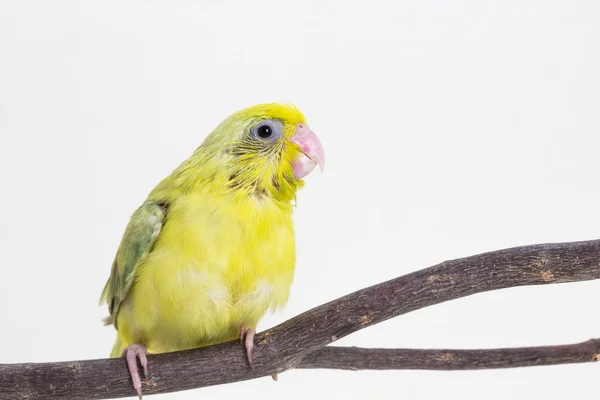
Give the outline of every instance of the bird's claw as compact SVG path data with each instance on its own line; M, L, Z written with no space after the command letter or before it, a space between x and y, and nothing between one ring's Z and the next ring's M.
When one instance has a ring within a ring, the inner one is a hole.
M247 359L250 367L254 368L253 367L252 351L254 347L254 339L256 331L252 328L247 328L246 326L242 326L240 333L240 342L244 345L246 352Z
M126 359L128 368L133 384L133 386L137 393L140 400L142 399L141 380L137 363L138 357L142 367L144 378L148 377L147 351L145 345L133 344L126 348L121 355L121 357Z

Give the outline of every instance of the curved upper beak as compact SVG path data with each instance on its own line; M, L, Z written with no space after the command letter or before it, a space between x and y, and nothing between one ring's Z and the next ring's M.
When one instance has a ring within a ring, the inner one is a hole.
M296 132L290 139L290 141L298 146L303 155L292 162L292 168L295 179L301 179L306 176L318 165L322 173L325 165L325 157L322 145L315 133L305 124L298 124L296 127Z

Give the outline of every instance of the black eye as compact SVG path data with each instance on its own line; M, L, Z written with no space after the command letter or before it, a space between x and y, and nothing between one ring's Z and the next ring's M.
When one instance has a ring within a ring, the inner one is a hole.
M267 126L266 124L259 127L258 128L256 132L257 132L258 137L265 139L271 137L271 136L273 132L272 128L268 125Z
M282 136L283 130L283 126L280 120L273 119L265 120L260 122L252 128L250 135L258 140L270 141L278 138Z

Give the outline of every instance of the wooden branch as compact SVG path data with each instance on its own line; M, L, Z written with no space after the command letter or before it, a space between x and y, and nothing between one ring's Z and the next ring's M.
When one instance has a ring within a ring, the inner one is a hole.
M514 348L470 350L432 349L378 349L332 346L323 348L307 355L295 368L304 369L330 369L357 370L404 370L409 369L432 370L464 370L493 369L549 365L580 363L600 361L600 339L591 339L584 342L575 344L554 346Z
M313 309L258 335L254 352L254 368L248 367L240 343L231 342L200 349L149 356L150 378L143 387L144 394L163 393L252 379L302 366L311 361L308 355L353 332L402 314L453 299L487 291L511 287L582 281L600 278L600 240L593 241L526 246L492 252L450 261L363 289ZM54 363L0 365L0 399L102 399L131 396L135 395L124 361L117 359L105 359ZM330 349L324 349L314 356L332 354ZM490 357L498 357L497 350L488 350ZM538 365L534 359L530 364L524 363L518 365Z

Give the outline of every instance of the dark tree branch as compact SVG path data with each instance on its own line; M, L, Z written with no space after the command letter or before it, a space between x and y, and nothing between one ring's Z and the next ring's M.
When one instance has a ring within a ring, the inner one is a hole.
M410 369L433 370L460 370L493 369L592 362L600 360L600 339L592 339L581 343L567 345L534 347L470 350L434 349L378 349L347 347L325 347L307 355L295 368L304 369L333 369L356 370L397 370Z
M409 312L446 301L478 293L510 287L582 281L600 279L600 240L581 242L533 245L497 251L445 262L353 293L308 311L257 336L253 370L247 365L239 343L231 342L200 349L156 355L149 357L150 378L143 387L144 394L163 393L252 379L303 366L312 360L306 356L319 350L313 357L327 357L336 351L363 352L368 350L337 349L321 349L336 340L366 327ZM103 399L135 395L124 362L117 359L105 359L55 363L0 365L0 399ZM537 358L526 364L516 353L507 353L517 365L538 365ZM555 357L571 360L572 347L562 346L564 353ZM479 353L488 352L490 369L500 350L486 350ZM447 351L459 358L470 356L453 351ZM381 350L372 350L374 356Z

